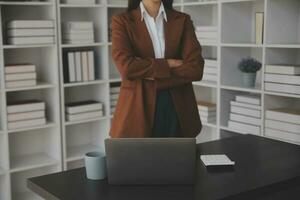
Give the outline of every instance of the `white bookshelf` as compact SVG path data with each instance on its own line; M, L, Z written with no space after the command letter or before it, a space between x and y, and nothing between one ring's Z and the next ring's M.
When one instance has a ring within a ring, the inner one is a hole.
M91 151L104 149L104 139L109 137L108 133L111 123L109 86L120 84L120 76L111 58L111 42L109 38L109 27L112 15L122 12L126 9L125 1L101 0L96 0L97 5L70 5L64 4L59 0L47 0L40 2L21 2L0 1L0 33L0 69L0 200L31 199L41 199L26 189L26 178L63 170L76 168L84 165L84 153ZM198 138L198 142L205 142L238 133L228 128L228 122L230 110L230 102L238 94L254 93L260 95L262 102L262 110L281 106L300 107L300 95L264 91L264 65L284 62L290 64L300 64L299 55L300 55L299 12L300 4L298 0L220 0L204 2L196 0L177 0L174 5L175 9L191 14L195 26L218 26L218 42L211 44L202 44L204 58L217 58L218 68L218 82L208 81L194 82L193 85L197 100L209 101L217 104L217 119L215 123L203 123L203 129ZM8 45L5 40L5 22L12 19L52 19L56 21L56 43L47 45ZM47 125L12 130L8 130L6 123L6 103L16 99L25 99L34 97L44 100L47 105ZM65 83L63 73L63 56L65 52L86 49L95 51L96 81ZM29 62L37 64L39 83L36 87L30 87L15 89L6 89L4 79L4 65L13 61L19 63ZM93 21L95 28L95 42L87 44L63 44L62 39L62 30L61 23L68 20L85 21ZM70 122L65 121L65 103L82 100L92 100L101 101L104 105L104 116L99 118ZM237 68L237 64L243 57L251 56L262 62L263 68L258 74L256 88L244 88L241 83L241 74ZM265 12L265 20L264 43L259 45L255 44L255 29L254 12ZM261 121L261 136L265 136L264 131L264 111Z
M0 106L1 114L0 119L1 123L0 146L1 149L0 154L0 200L30 199L41 199L26 188L26 179L30 177L63 170L62 161L60 117L60 93L58 60L58 50L57 41L53 44L37 45L11 45L7 43L5 34L6 28L6 22L10 20L53 20L55 23L55 34L57 31L57 25L56 2L51 0L40 2L20 2L0 1L1 24L0 49L0 75L1 73ZM27 99L38 99L46 102L46 115L47 121L46 125L11 130L7 128L6 106L9 102L17 100L25 100ZM4 65L13 63L31 63L36 65L37 77L37 86L12 89L5 89L4 72Z

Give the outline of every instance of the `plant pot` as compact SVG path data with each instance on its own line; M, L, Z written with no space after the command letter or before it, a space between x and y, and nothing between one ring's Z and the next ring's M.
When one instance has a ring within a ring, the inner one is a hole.
M256 78L256 73L247 73L243 72L242 75L243 73L243 85L246 87L253 87L255 86Z

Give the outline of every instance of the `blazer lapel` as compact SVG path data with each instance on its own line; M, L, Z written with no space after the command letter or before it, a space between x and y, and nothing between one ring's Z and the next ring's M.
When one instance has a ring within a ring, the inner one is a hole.
M181 33L182 32L180 27L182 26L181 23L178 23L177 17L176 13L169 9L164 9L166 10L167 18L167 23L164 19L164 25L165 47L165 58L171 58L175 51L178 43L180 39ZM136 28L135 30L139 32L138 34L141 42L142 42L143 46L143 52L147 55L151 56L153 59L155 56L154 48L152 42L152 41L145 22L141 20L141 15L140 6L136 9L132 10L132 19Z
M142 22L141 18L141 14L140 7L138 7L138 8L132 11L133 16L135 25L136 25L136 30L140 33L138 33L140 38L141 38L142 43L144 48L142 49L144 50L146 55L149 55L154 58L155 56L154 48L152 42L150 35L147 28L146 24L144 20Z

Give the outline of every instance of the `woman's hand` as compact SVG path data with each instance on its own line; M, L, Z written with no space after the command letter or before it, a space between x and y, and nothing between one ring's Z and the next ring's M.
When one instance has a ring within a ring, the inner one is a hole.
M179 59L167 59L167 61L170 67L172 68L181 66L183 63L183 61Z

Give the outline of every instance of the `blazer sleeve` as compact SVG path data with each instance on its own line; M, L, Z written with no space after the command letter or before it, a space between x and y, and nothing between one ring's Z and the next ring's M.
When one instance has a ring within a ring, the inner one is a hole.
M156 85L158 90L170 88L193 82L194 81L198 81L202 80L203 74L204 64L204 60L202 56L202 48L197 39L194 28L193 23L189 15L187 15L184 27L184 31L182 41L182 54L183 64L180 66L175 68L171 68L171 77L166 79L156 79Z
M123 78L130 80L138 79L151 78L155 79L158 78L170 78L170 68L166 59L162 58L157 59L155 58L141 58L136 56L133 49L127 32L126 25L124 21L120 15L115 15L112 19L112 58L114 61L118 70Z

